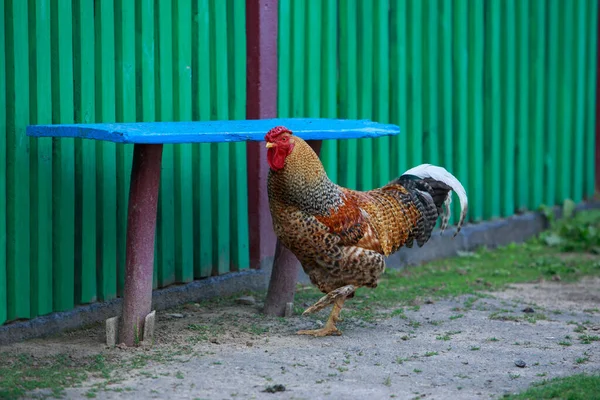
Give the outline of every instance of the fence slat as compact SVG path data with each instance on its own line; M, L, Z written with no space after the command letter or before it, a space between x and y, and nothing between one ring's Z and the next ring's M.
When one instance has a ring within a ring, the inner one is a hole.
M75 141L75 282L75 302L79 304L97 301L97 284L96 277L97 255L96 217L97 209L96 184L96 143L90 140L79 139ZM95 40L94 13L94 3L86 0L79 0L73 3L74 21L73 49L74 53L75 110L75 123L95 123L95 83L94 44Z
M340 63L339 67L340 81L340 118L356 119L358 115L358 99L357 86L358 78L356 64L357 66L357 4L356 0L349 0L339 3L340 11ZM357 189L357 140L342 140L339 144L338 172L340 179L340 184L352 189Z
M292 43L292 13L291 0L280 0L278 3L279 7L278 14L279 19L278 24L278 40L279 44L278 49L278 117L285 118L291 116L291 90L292 84L291 73L292 57L291 53Z
M515 159L515 106L516 102L515 93L515 68L516 62L515 55L516 23L515 12L515 4L513 0L508 0L502 3L502 32L504 37L502 39L503 45L501 50L502 58L505 63L502 69L502 82L501 86L502 100L502 131L501 129L503 155L501 163L501 168L502 172L501 177L503 183L502 188L502 207L501 216L507 216L512 215L515 209L514 205Z
M455 94L453 126L453 131L456 138L454 142L454 158L451 170L463 184L469 193L473 192L473 188L469 181L469 156L468 147L469 143L468 120L468 85L469 81L468 46L468 0L455 0L453 10L453 78L457 89ZM453 210L455 219L458 219L460 210L458 202L454 202Z
M546 9L544 1L532 1L530 5L531 9L531 15L528 22L530 29L530 58L529 69L530 101L528 118L529 122L528 136L530 137L529 153L530 161L530 168L532 179L527 180L530 187L530 199L529 208L534 209L540 206L544 200L544 140L545 118L544 114L545 106L545 90L546 28L545 21Z
M363 119L373 119L373 56L373 3L361 1L358 8L358 80L358 96L359 100L358 105L358 118ZM358 188L362 190L368 190L373 188L373 139L360 139L358 142L358 159L353 162L358 162L359 175Z
M453 160L454 143L453 132L453 92L454 88L453 75L453 58L452 49L453 27L453 10L451 2L440 0L440 20L441 28L439 32L441 45L440 54L440 78L441 104L442 114L441 112L440 131L442 140L440 165L452 170ZM452 222L452 216L449 221Z
M585 162L581 163L584 154L585 122L585 94L584 85L586 54L586 35L587 31L586 22L586 4L582 2L577 6L575 6L574 29L575 36L573 42L575 49L574 67L573 71L576 78L573 86L575 87L574 96L574 106L573 123L571 133L571 139L574 143L573 154L569 168L573 171L572 177L573 181L572 186L573 189L572 198L577 204L583 199L584 187L584 174Z
M438 3L435 1L425 2L425 22L422 27L424 36L426 40L424 43L424 59L425 77L424 75L425 89L423 94L424 108L425 153L423 161L436 165L438 164L439 143L438 139L439 135L439 99L438 95L439 91L439 31L440 25L438 22L439 14Z
M300 117L304 115L305 110L306 84L305 86L306 56L306 40L304 30L306 26L306 2L301 2L295 1L291 3L292 13L292 17L291 24L292 28L291 57L292 61L291 66L291 76L293 92L292 103L292 117Z
M115 12L116 22L115 28L116 32L116 58L117 62L116 77L116 120L126 122L136 122L136 56L135 41L136 37L135 22L135 3L127 0L115 0L116 8ZM133 145L116 145L117 200L117 247L118 262L117 267L117 294L122 297L125 281L126 239L129 188L131 173L131 163L133 155Z
M405 156L408 158L410 166L415 166L422 163L423 159L423 132L422 99L422 39L421 24L423 23L422 4L421 0L412 0L408 2L408 58L409 92L410 100L408 103L408 126L406 132L408 136L408 152L405 151ZM448 43L451 44L451 36L452 29L449 33Z
M53 181L53 229L53 256L54 276L53 283L54 311L70 310L74 305L74 246L75 242L74 227L75 208L74 177L74 139L56 139L53 143L53 169L55 173ZM53 94L52 103L58 107L53 107L53 123L72 123L74 116L73 80L72 49L72 9L70 1L52 2L52 50L54 62L52 68Z
M595 193L595 174L596 162L595 158L596 140L596 109L597 95L596 91L597 71L598 21L598 0L589 0L587 11L588 22L587 41L586 96L585 149L585 194L587 198L591 198Z
M187 189L192 181L192 171L189 167L192 162L192 147L189 143L175 146L174 151L174 175L175 243L176 247L175 268L175 277L177 282L189 282L193 280L193 259L194 255L193 230L194 221L190 217L193 213L192 197ZM188 121L192 119L192 71L191 48L192 33L191 0L180 0L174 3L174 34L176 43L175 56L176 63L175 68L174 80L175 98L174 104L175 112L175 119L179 121Z
M247 269L250 263L249 258L248 203L246 143L240 142L229 145L232 157L231 191L232 195L236 200L231 203L231 230L232 234L231 243L231 270L237 271ZM233 35L229 36L228 52L233 55L233 62L229 69L231 75L230 80L230 94L229 115L230 119L244 119L246 115L245 103L246 99L246 41L245 36L246 28L244 3L238 3L237 8L235 0L228 0L228 26L232 27Z
M338 27L337 22L337 0L325 0L320 3L323 7L322 14L323 36L321 41L323 45L321 58L322 66L321 71L322 75L321 80L321 106L320 115L325 118L337 118L337 61L338 57L337 50ZM325 168L330 179L334 182L338 182L338 142L335 140L327 140L322 142L321 155Z
M230 179L229 175L230 155L230 146L226 144L217 144L213 146L212 157L212 169L216 171L213 181L213 192L218 196L212 205L217 208L215 214L217 218L213 228L213 234L216 239L216 247L213 274L222 274L228 272L231 263L230 252ZM227 119L229 114L228 99L229 88L228 83L228 56L226 51L227 45L228 31L226 9L226 2L214 0L210 7L213 13L211 26L213 30L214 52L211 57L215 63L213 78L214 105L216 112L213 116L217 119Z
M562 50L558 60L560 60L558 76L559 87L558 92L559 97L558 110L558 139L556 171L558 175L556 177L557 183L555 196L557 203L571 196L572 176L570 172L571 164L571 155L573 148L573 124L572 120L573 108L573 81L572 77L573 69L573 14L574 2L565 2L561 8L559 41L563 45L559 45Z
M557 189L556 162L557 138L558 133L557 124L557 104L558 100L557 85L559 77L558 74L558 67L559 57L558 46L547 46L547 53L548 59L547 63L545 87L547 91L546 98L545 117L546 121L545 138L546 145L545 152L545 185L546 189L545 200L545 205L552 206L555 204L555 194ZM559 3L555 0L549 0L547 3L547 15L548 21L546 35L547 43L558 43L559 35Z
M488 134L485 146L485 179L488 183L485 194L486 202L485 217L489 219L499 217L500 213L501 159L500 161L502 132L501 127L502 116L501 81L500 81L502 66L500 55L501 47L500 33L501 25L500 17L501 13L501 2L490 1L486 10L486 29L485 36L486 40L485 49L486 63L489 67L485 71L486 90L485 107L485 130Z
M199 245L199 251L194 251L194 276L198 278L210 276L212 272L213 248L212 227L213 223L212 208L212 195L206 195L212 192L211 156L211 144L198 144L194 159L194 222L194 243ZM193 107L194 112L198 112L198 120L209 120L211 116L211 104L212 94L211 90L210 35L210 21L209 0L197 0L197 45L192 53L192 57L195 62L196 79L193 83L195 91L194 97L195 103Z
M117 190L115 178L113 172L116 167L116 149L113 143L98 143L96 145L97 171L97 193L101 193L98 200L97 226L99 230L97 238L98 248L102 249L98 279L98 295L100 299L105 301L116 297L117 275L116 269L117 261ZM114 4L110 2L95 2L97 23L95 27L96 43L96 116L99 121L108 122L115 121L116 114L115 101L116 95L115 91Z
M32 297L31 308L31 315L42 315L52 312L52 139L47 138L40 140L31 140L30 145L30 155L31 159L30 168L32 189L34 194L31 198L31 290ZM36 79L30 79L31 107L31 123L42 124L52 123L51 61L51 39L50 2L42 0L35 2L29 2L30 28L29 44L32 49L30 56L31 75Z
M401 130L400 134L391 139L393 151L391 161L392 176L397 177L407 170L407 159L406 152L408 148L408 142L407 137L409 133L407 122L407 67L406 63L407 57L407 23L406 2L403 0L393 0L391 5L392 9L393 26L391 38L392 47L391 52L391 87L393 88L391 102L392 106L391 115L391 122L398 124Z
M311 28L305 30L307 47L306 62L306 84L305 91L306 95L305 100L305 111L304 116L317 118L320 116L321 100L320 94L321 88L321 54L322 34L321 32L323 24L321 20L321 6L320 2L306 2L306 22Z
M374 22L373 26L376 27L374 45L374 90L374 112L373 119L379 122L385 123L389 122L389 100L390 95L389 58L389 0L378 0L372 4L375 8ZM390 137L384 137L373 140L375 155L374 181L373 185L379 187L387 184L390 180Z
M157 227L159 248L158 255L158 277L159 285L164 286L175 282L175 251L176 247L175 234L175 199L174 170L175 166L174 159L174 145L164 145L163 150ZM173 2L158 2L158 55L159 70L158 68L160 94L156 100L159 121L174 121L174 73L173 64L174 60L173 43Z
M6 56L7 130L6 168L7 178L7 229L7 287L8 320L30 317L30 254L29 177L30 173L28 147L29 140L25 136L25 128L29 121L30 104L29 87L28 5L26 1L13 0L6 2L6 42L13 47L7 49Z
M484 122L483 113L484 93L483 89L484 63L484 37L485 33L484 22L484 4L478 0L471 0L469 6L471 10L469 17L469 54L473 55L469 59L469 97L469 119L468 130L471 135L469 150L469 199L469 218L473 221L479 221L483 219L484 191L484 161L483 157L484 151Z
M6 212L7 196L7 183L5 178L8 178L6 164L8 128L7 125L7 107L0 107L0 132L5 132L5 137L0 138L0 178L0 212L0 325L4 323L7 319L7 236L7 216ZM6 100L7 78L6 70L7 66L5 62L7 57L0 58L0 104L7 104ZM7 55L5 44L5 13L6 2L0 2L0 54Z
M528 130L528 122L530 118L529 109L529 58L529 25L530 21L529 8L529 0L521 0L516 2L516 22L517 68L517 79L516 84L518 89L516 94L517 102L516 118L517 156L517 167L515 175L515 184L516 196L515 200L517 209L523 211L527 209L529 202L529 185L531 185L530 179L524 178L530 176L529 165L529 141L530 133Z

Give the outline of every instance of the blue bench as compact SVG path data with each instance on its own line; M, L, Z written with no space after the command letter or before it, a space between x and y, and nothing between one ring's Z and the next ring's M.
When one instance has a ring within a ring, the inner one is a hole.
M367 120L299 119L274 119L200 122L166 122L40 125L27 126L27 135L34 137L58 137L81 138L134 144L134 152L132 165L127 225L126 262L126 272L123 304L121 341L129 345L142 336L145 318L151 310L155 231L163 144L254 141L263 141L266 133L275 126L284 126L305 140L314 140L371 138L399 134L399 127L395 125L375 123ZM271 286L294 287L297 271L285 271L275 263L269 292L278 293L280 289ZM291 253L278 245L279 256L275 259L285 260Z

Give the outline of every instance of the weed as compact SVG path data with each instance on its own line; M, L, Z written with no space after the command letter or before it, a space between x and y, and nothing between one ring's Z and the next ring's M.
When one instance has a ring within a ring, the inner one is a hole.
M387 376L384 381L383 384L386 386L390 387L391 385L391 377L389 376Z
M600 341L600 336L583 334L579 336L579 339L582 344L591 344L591 343L596 341Z
M465 315L463 314L456 314L458 315L453 315L448 318L451 320L455 320L463 317Z
M425 357L430 357L438 355L438 352L434 351L429 351L424 354Z
M488 338L487 341L490 342L496 342L500 340L495 337L490 337L492 338Z
M478 346L473 346L469 349L472 351L475 351L480 350L480 347Z
M568 341L564 340L557 343L559 344L559 345L567 347L572 345L572 343Z

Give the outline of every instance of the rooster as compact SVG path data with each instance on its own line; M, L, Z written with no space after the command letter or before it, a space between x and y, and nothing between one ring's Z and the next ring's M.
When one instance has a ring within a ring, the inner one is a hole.
M266 134L267 160L270 167L267 183L269 202L275 232L280 241L296 256L313 284L326 295L306 310L303 315L321 310L333 303L329 318L323 328L314 330L301 330L296 333L317 336L342 335L336 325L345 300L353 297L356 289L360 287L375 288L385 268L385 257L397 251L403 246L412 247L414 242L420 247L428 241L438 218L442 216L442 232L448 223L452 190L460 199L461 211L455 237L464 221L468 206L465 189L455 177L442 167L425 164L413 168L383 187L368 191L355 191L337 185L329 179L318 156L306 142L284 127L275 127Z

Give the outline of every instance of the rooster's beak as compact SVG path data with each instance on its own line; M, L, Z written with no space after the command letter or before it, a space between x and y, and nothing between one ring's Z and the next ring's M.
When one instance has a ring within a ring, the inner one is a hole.
M266 148L270 148L275 147L275 144L271 142L267 142L266 144Z

